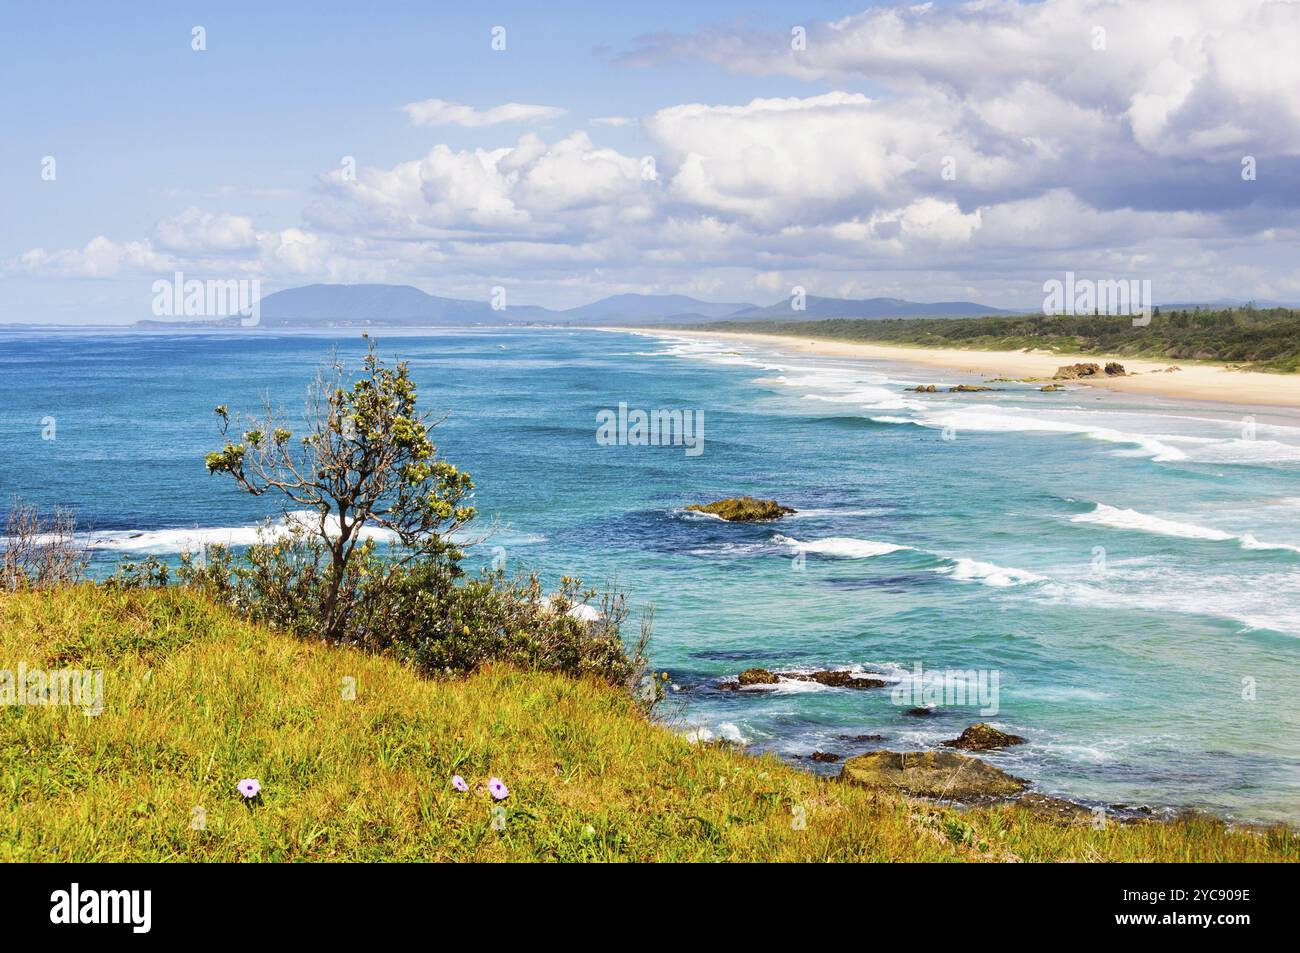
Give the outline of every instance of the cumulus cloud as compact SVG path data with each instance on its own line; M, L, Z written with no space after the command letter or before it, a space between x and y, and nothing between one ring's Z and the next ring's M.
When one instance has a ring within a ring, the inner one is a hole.
M506 123L525 123L558 118L566 113L563 108L517 103L508 103L482 110L469 106L436 99L406 104L402 108L415 126L440 126L451 125L472 128L491 126Z
M447 294L503 274L540 293L598 282L600 291L712 289L729 298L767 297L795 282L819 293L934 298L975 297L1003 306L1037 300L1043 278L1068 269L1157 278L1158 298L1298 293L1292 262L1300 242L1300 64L1290 47L1300 32L1300 3L1277 0L1162 0L1122 5L1105 0L980 0L965 4L876 7L831 23L806 23L807 49L792 49L789 32L726 28L648 37L622 61L649 67L675 57L712 60L738 72L815 81L823 91L733 101L669 104L639 120L645 156L601 144L601 132L637 121L620 115L590 119L588 132L526 133L506 147L467 148L441 143L407 162L322 175L302 222L257 229L249 217L189 209L162 220L147 239L49 252L36 248L6 266L25 273L108 275L181 263L259 269L291 279L409 280L436 273ZM415 125L475 128L559 118L562 109L513 103L482 109L433 99L403 107ZM1259 161L1258 180L1242 179L1240 162L1246 154Z
M154 244L165 250L187 254L240 252L256 248L257 238L251 218L223 213L209 213L192 206L178 215L164 218L157 223L154 230Z
M390 169L362 169L354 181L335 171L322 179L328 197L308 210L309 222L332 231L366 226L391 237L456 238L476 233L503 237L569 239L577 232L645 216L647 199L642 161L610 149L595 146L585 132L576 132L551 144L532 134L521 137L515 146L492 150L457 150L439 143L423 159L402 163Z

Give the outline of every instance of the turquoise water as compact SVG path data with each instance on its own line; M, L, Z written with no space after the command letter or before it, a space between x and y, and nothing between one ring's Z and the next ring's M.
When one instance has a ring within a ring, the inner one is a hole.
M1079 388L1051 395L1017 383L991 394L915 395L905 386L977 381L964 375L892 364L818 359L747 346L618 333L538 329L382 334L381 351L410 360L424 406L451 414L436 432L442 451L476 478L479 513L500 525L472 560L485 565L502 547L508 566L617 582L640 605L656 607L653 659L675 686L664 715L695 736L732 738L795 759L813 752L926 748L983 719L1030 740L988 759L1048 791L1092 802L1198 807L1250 819L1300 818L1300 430L1266 412L1129 397ZM364 346L353 334L0 334L0 496L74 508L102 573L127 552L173 555L196 540L245 541L271 506L205 474L201 456L219 444L211 407L256 410L263 390L292 411L329 347L356 358ZM683 408L704 413L704 453L692 457L680 446L601 446L595 439L597 413L622 403L633 409ZM981 715L981 703L942 706L929 718L908 717L917 664L925 672L966 671L998 684L996 713ZM877 673L899 688L858 691L787 681L774 692L720 690L718 683L753 665L783 670L850 667ZM685 504L744 493L773 497L799 511L778 524L738 525L682 512ZM55 440L41 439L46 417L54 417Z

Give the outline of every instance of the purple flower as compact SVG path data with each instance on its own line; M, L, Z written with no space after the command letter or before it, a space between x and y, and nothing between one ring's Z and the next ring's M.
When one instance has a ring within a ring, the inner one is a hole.
M260 783L257 779L247 778L239 781L237 785L238 791L247 799L251 799L259 795L260 789Z
M508 797L509 791L507 787L499 778L493 777L488 781L488 789L494 799L500 801Z
M469 786L465 780L459 775L454 775L451 781L453 788L458 791L463 793L469 791Z

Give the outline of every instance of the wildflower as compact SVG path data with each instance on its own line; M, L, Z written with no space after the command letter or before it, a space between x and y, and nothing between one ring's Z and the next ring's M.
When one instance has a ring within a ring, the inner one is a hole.
M257 779L247 778L239 781L237 785L238 791L247 799L251 799L257 797L260 791L260 783Z
M499 801L504 799L509 796L509 791L507 787L499 778L493 777L488 781L488 789L494 799Z
M453 788L458 791L463 793L469 791L469 786L462 776L458 775L454 775L451 781Z

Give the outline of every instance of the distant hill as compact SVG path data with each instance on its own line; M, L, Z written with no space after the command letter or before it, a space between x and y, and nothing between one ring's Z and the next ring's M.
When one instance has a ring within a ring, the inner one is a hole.
M494 310L488 301L478 301L433 296L411 286L372 284L346 285L316 284L274 293L263 299L261 305L262 323L267 326L313 326L347 324L371 324L389 326L416 326L482 324L498 324L521 320L556 320L559 313L535 306L514 306L502 311Z
M563 312L566 319L577 321L625 319L630 320L661 319L686 320L692 318L709 320L727 317L738 312L753 310L756 306L746 303L722 303L708 302L682 295L621 294L604 298L590 304L569 309Z
M812 318L861 318L870 319L904 317L972 317L1018 313L964 301L921 303L896 298L841 299L808 295L805 300L806 308L801 311L794 311L788 298L770 306L753 308L728 315L728 319L743 320L806 320Z
M630 323L643 324L688 324L722 320L805 320L811 318L966 317L1013 313L969 302L944 302L927 304L889 298L854 300L807 296L805 311L793 311L787 298L767 307L741 302L711 302L684 295L619 294L569 309L550 309L534 305L508 303L504 310L493 310L489 301L439 297L407 285L367 284L316 284L274 292L261 301L261 326L271 328L361 326L421 327L539 323L570 324ZM172 321L149 320L137 322L139 327L238 327L236 318Z

